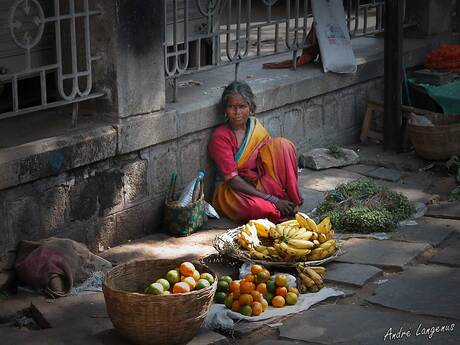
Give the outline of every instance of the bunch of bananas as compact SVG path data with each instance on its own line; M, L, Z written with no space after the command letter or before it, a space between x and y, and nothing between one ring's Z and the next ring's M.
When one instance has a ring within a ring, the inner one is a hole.
M239 234L237 240L238 244L243 248L249 250L253 249L255 245L256 246L260 244L260 240L259 240L257 232L257 228L252 224L247 224L243 225L242 229Z
M301 293L312 292L317 292L324 287L323 278L322 278L326 270L324 267L309 267L299 263L296 267L298 274L299 279L298 280L298 288Z
M238 242L242 248L249 250L249 254L253 259L271 261L288 261L295 262L299 261L320 260L332 255L336 250L336 242L333 238L334 232L329 218L325 218L320 224L316 224L314 220L310 218L305 214L299 212L295 216L296 220L290 220L276 225L265 219L252 220L243 226L238 238ZM266 246L261 244L259 237L271 238L273 241L273 246Z

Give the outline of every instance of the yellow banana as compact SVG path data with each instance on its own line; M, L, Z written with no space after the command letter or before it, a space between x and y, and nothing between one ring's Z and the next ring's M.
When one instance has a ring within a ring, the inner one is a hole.
M271 254L269 255L270 261L283 261L283 259L280 255L276 254Z
M299 224L297 220L290 220L283 222L278 224L278 225L285 226L299 226Z
M302 228L295 234L290 238L297 239L306 240L308 241L312 238L313 232L304 230L301 230L305 228Z
M337 249L335 245L334 245L330 247L327 252L327 256L329 256L335 253Z
M320 254L313 254L309 253L311 254L307 256L307 261L316 261L321 259Z
M277 255L278 253L278 252L275 247L271 246L265 248L267 249L269 255Z
M300 232L300 228L296 226L291 226L290 225L289 230L287 234L287 238L292 238L290 237L296 236L294 235Z
M311 252L312 255L322 255L322 254L324 251L324 249L319 247L314 249Z
M315 285L315 282L310 277L303 273L299 273L299 277L300 277L303 284L305 286L308 288L309 288Z
M269 231L272 226L275 227L275 225L266 219L258 219L256 220L250 220L249 223L250 224L254 225L256 227L258 236L263 237L268 237L269 235Z
M254 250L255 250L266 255L270 254L269 253L267 247L262 245L256 245L255 247L254 245Z
M305 218L302 215L302 213L299 213L299 212L295 214L295 218L301 227L307 228L308 226L308 225Z
M314 247L314 246L313 242L299 239L289 239L287 242L287 244L295 248L300 249L310 249Z
M319 291L321 289L317 286L315 285L309 288L310 293L311 292L315 293Z
M321 266L314 266L310 268L317 273L322 276L325 274L326 270L326 268Z
M336 245L336 241L332 239L330 240L329 240L321 244L320 245L319 247L324 249L325 250L329 250L330 247L333 246L335 247Z
M310 240L317 240L318 238L318 233L316 232L312 232L312 235Z
M324 233L320 233L318 236L318 240L321 244L327 241L328 240L327 237Z
M305 267L304 273L306 272L310 278L314 281L317 286L320 286L322 283L323 285L323 280L321 276L319 274L309 267Z
M299 257L304 256L309 254L311 250L309 249L301 249L295 248L291 246L284 242L282 242L281 244L280 242L280 247L283 251L289 255L296 257Z
M316 247L319 247L320 243L319 240L315 239L312 241Z
M269 237L274 238L272 239L276 239L280 237L280 233L278 232L276 228L270 228L269 233Z
M330 230L332 226L329 217L325 217L318 225L318 232L322 233L326 233Z
M279 224L277 224L275 228L277 233L278 233L277 237L275 238L283 237L284 230L284 226L283 226Z
M249 244L252 244L253 242L252 237L245 232L243 231L241 231L240 234L240 238L241 238Z
M247 242L242 238L238 238L238 243L240 246L241 247L245 249L250 249L249 243Z
M315 231L313 232L318 232L318 227L314 220L304 213L300 212L297 212L296 215L296 219L297 219L301 221L301 226L306 228L308 230Z
M259 260L269 260L270 258L269 256L255 250L250 250L249 254L251 257L252 258Z

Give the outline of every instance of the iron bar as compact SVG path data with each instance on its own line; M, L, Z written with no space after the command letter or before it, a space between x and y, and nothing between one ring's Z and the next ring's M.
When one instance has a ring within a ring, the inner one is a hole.
M403 17L403 2L398 0L385 0L385 27L384 60L384 146L385 150L395 150L399 151L402 147L402 116L401 112L402 84L402 53Z

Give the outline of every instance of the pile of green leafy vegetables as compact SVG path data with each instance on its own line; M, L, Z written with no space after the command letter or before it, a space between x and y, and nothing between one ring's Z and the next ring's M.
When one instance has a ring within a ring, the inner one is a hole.
M392 231L396 228L398 222L405 219L409 218L413 211L413 207L407 197L399 193L392 191L385 187L379 186L371 179L361 179L336 186L334 190L327 193L324 201L318 205L317 211L321 218L330 217L334 230L338 232L359 233L385 232Z

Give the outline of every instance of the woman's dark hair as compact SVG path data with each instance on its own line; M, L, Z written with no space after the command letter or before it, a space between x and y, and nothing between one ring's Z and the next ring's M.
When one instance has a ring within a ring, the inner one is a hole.
M235 95L239 95L243 97L249 105L252 113L254 113L256 109L255 97L249 85L244 82L234 81L225 88L222 95L221 102L225 110L227 106L229 98Z

